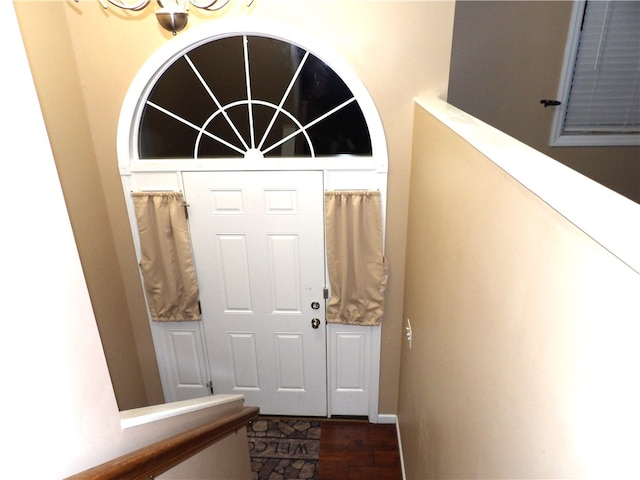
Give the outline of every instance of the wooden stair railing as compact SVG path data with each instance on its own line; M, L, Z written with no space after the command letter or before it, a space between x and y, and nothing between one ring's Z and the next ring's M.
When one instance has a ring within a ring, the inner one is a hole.
M259 413L259 407L244 407L240 412L228 415L196 428L149 445L69 477L65 480L149 480L177 465L231 433L238 430L257 417Z

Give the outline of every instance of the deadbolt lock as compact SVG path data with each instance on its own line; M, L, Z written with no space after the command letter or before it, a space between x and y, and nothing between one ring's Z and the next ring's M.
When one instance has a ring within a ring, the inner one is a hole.
M311 307L313 310L317 310L321 307L320 306L319 302L315 301L311 303Z

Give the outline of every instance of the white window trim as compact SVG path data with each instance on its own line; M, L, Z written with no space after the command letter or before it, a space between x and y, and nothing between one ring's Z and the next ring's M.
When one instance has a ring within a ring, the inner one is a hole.
M561 75L557 98L562 103L556 108L551 131L550 146L556 147L569 146L640 146L640 135L621 134L601 135L575 135L563 133L563 127L573 74L580 37L580 28L586 5L586 0L575 1L568 33L567 43L565 49L563 69Z
M194 27L163 45L143 65L131 84L122 106L117 131L117 155L120 174L127 175L135 171L212 170L292 169L301 170L311 169L366 170L374 169L381 173L388 173L388 154L385 134L380 117L369 91L345 60L326 46L324 42L304 31L283 23L262 19L243 18L239 19L225 18ZM149 90L175 59L193 46L232 35L262 35L299 45L329 65L348 87L358 103L366 120L371 140L372 152L371 157L346 155L339 158L322 157L311 159L301 166L300 161L284 158L265 158L256 162L247 159L228 161L223 159L175 160L139 160L137 148L138 128L144 104L141 99L146 99Z

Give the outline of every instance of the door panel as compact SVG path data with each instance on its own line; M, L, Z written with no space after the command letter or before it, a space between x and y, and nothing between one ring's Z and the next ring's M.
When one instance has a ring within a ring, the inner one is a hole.
M252 310L250 277L249 272L249 268L248 249L246 235L229 235L219 234L215 239L218 243L218 248L224 282L217 286L224 292L224 311L229 313L234 312L249 312Z
M288 334L276 333L274 336L275 343L277 382L276 386L279 391L291 390L304 391L305 386L304 377L304 357L302 335L298 334Z
M331 354L332 359L331 374L332 379L330 388L332 403L332 415L369 415L371 362L371 327L364 327L349 325L332 325Z
M269 252L270 268L270 276L273 282L273 301L274 313L301 313L300 296L300 280L299 276L300 268L299 261L298 235L281 235L267 234Z
M324 284L324 193L322 172L269 171L263 172L183 172L185 195L189 204L190 222L195 262L200 289L207 348L215 393L243 393L248 404L258 405L264 414L311 415L326 416L326 337L323 292ZM319 328L312 327L312 318L322 319ZM312 302L319 302L320 310L311 309Z
M208 381L210 377L207 361L204 354L204 346L202 325L198 322L151 322L152 332L156 348L166 402L172 402L207 396L210 392Z
M227 332L229 349L231 362L231 367L230 371L234 373L233 384L235 388L254 389L259 389L258 368L258 357L257 353L255 335L251 333L245 333Z

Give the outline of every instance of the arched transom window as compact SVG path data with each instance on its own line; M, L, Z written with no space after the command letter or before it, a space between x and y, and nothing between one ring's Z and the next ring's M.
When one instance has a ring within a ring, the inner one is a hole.
M138 131L138 155L141 160L161 159L248 158L254 159L278 157L323 157L341 155L372 156L372 142L364 115L351 90L325 62L299 46L280 40L258 35L236 35L217 39L198 45L177 57L152 86L144 104Z

